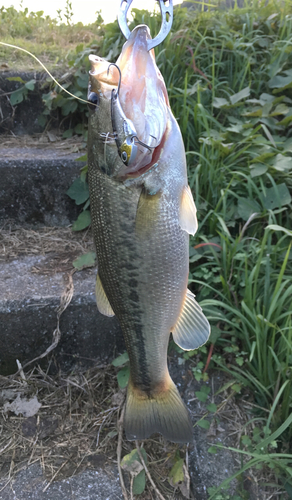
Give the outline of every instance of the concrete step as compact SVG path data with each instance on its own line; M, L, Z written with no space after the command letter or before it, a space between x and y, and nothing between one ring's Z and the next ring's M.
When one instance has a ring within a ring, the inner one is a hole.
M8 262L0 262L0 374L14 373L17 369L16 358L24 364L45 352L53 340L53 333L57 324L57 310L60 304L60 299L68 283L68 271L61 271L57 260L52 265L52 255L21 256ZM60 318L61 339L54 352L57 359L62 362L63 370L69 369L73 362L85 360L94 362L114 357L116 352L124 349L124 344L116 318L107 318L98 312L95 299L95 281L96 269L89 268L73 274L74 293L71 302ZM69 268L73 266L69 262Z
M51 133L50 137L57 140L52 143L48 143L48 136L41 136L35 140L22 138L11 143L11 139L0 137L0 226L8 222L14 224L20 224L25 227L52 226L66 226L75 221L81 209L65 193L74 181L80 174L80 169L86 164L75 159L85 154L81 139L73 139L69 141L61 140Z

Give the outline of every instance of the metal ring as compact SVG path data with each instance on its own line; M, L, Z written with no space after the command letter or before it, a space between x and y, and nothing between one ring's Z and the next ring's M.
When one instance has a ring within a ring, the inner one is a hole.
M159 0L160 11L162 18L162 23L161 28L157 36L153 39L147 40L147 51L148 51L160 44L166 37L170 32L173 20L173 0L169 0L169 5L167 6L165 5L164 0ZM118 22L121 30L126 39L128 39L131 33L127 24L127 14L130 6L133 0L121 0L120 8L118 15ZM168 19L166 18L168 14Z

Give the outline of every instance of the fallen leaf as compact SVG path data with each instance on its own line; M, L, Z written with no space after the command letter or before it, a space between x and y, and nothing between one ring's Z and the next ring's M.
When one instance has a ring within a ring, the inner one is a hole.
M23 399L18 395L16 399L11 403L5 403L4 406L4 411L6 414L9 410L17 415L21 414L25 417L31 417L36 414L41 407L42 406L38 401L37 397L35 395L34 397L30 399L24 398Z

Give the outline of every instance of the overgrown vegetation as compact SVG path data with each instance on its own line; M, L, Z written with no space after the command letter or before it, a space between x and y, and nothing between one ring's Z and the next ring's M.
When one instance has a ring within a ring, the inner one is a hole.
M209 367L228 371L242 388L254 398L254 416L257 426L253 434L243 436L241 453L250 459L248 465L243 461L240 473L250 466L270 468L281 481L290 499L292 495L292 259L291 245L292 227L291 209L292 167L292 1L252 1L243 9L189 13L184 9L176 9L172 33L161 46L155 49L157 62L166 82L171 106L181 128L187 153L189 180L198 210L199 230L191 242L190 265L190 284L212 325L211 345L201 349L201 361L193 367L195 378L207 380L208 375L202 371L210 348L212 355ZM76 95L85 98L86 91L89 53L96 53L114 62L124 42L116 22L103 27L99 19L98 29L103 36L91 39L92 45L79 45L66 56L71 76L66 88ZM86 132L85 105L67 96L55 86L43 95L46 116L59 106L65 116L80 112L85 116L81 124L66 130L65 136ZM160 20L144 11L136 11L132 26L143 23L149 24L152 34L158 33ZM85 171L69 193L81 204L88 199ZM74 228L81 229L90 222L87 202L81 216L82 222ZM56 46L49 55L55 54L65 69L61 53ZM37 13L29 22L42 26L41 16ZM224 498L218 489L210 493L210 498ZM23 33L17 32L13 35L23 47ZM1 16L16 15L10 10L1 10ZM76 27L60 26L65 31ZM195 353L186 353L191 360ZM34 45L29 49L36 53Z

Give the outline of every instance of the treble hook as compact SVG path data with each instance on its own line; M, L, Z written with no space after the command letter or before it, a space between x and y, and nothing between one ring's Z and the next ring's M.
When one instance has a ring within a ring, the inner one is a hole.
M109 73L109 70L110 66L113 66L117 68L119 72L119 79L117 91L115 93L116 98L119 94L121 82L122 74L121 76L121 71L118 65L114 63L110 63L107 70L107 77Z
M166 6L167 0L159 0L160 11L162 18L162 23L161 28L157 36L153 39L147 40L147 51L148 51L160 44L166 37L169 33L172 25L173 19L173 0L169 0L169 4L170 5ZM127 24L127 13L131 4L133 0L121 0L120 8L118 14L118 22L121 30L126 39L128 39L131 33Z
M140 139L136 136L134 136L132 137L136 139L135 144L137 143L144 147L144 148L148 149L149 153L151 153L152 149L155 149L155 147L152 147L146 144L139 140Z

